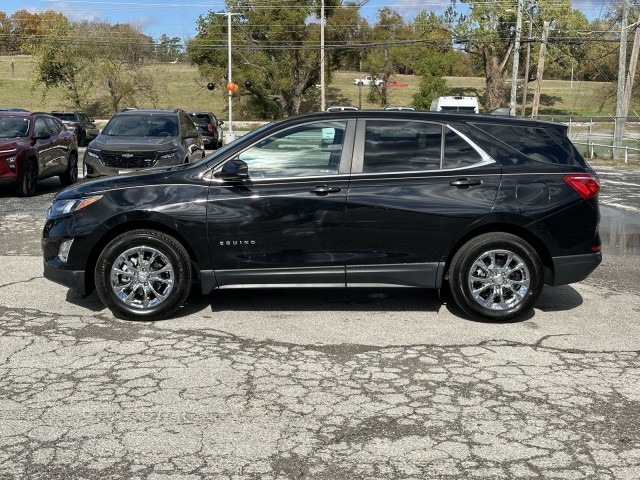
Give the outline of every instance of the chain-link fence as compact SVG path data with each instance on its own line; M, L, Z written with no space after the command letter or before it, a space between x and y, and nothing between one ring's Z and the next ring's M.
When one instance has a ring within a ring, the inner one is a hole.
M597 158L610 159L615 158L628 163L640 163L640 117L634 116L626 118L622 146L618 147L613 147L613 139L616 123L620 119L613 117L581 117L540 115L538 118L542 120L548 120L567 124L569 129L569 137L584 157L590 159Z

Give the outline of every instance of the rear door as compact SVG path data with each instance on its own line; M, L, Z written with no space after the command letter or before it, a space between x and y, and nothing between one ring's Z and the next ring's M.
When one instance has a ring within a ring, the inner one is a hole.
M435 287L441 277L442 264L453 243L472 225L488 213L495 203L501 176L501 168L493 159L454 128L441 123L409 120L368 119L359 121L356 135L352 176L350 183L346 216L347 238L347 284L381 284Z

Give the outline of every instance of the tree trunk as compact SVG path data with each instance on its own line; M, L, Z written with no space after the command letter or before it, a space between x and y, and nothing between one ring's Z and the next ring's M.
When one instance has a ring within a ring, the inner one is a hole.
M486 79L486 104L485 106L489 111L503 106L504 100L504 91L505 87L504 82L504 70L501 69L497 58L493 57L489 57L485 63Z

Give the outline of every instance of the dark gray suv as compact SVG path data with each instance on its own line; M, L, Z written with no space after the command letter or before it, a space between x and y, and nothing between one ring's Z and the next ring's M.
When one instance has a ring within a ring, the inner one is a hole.
M52 111L51 115L59 119L67 129L73 132L76 136L78 146L84 146L99 135L99 130L96 125L94 120L82 112L72 111Z
M85 174L87 178L124 174L135 170L194 162L204 157L205 153L202 137L190 116L180 110L126 110L114 115L97 138L90 143L85 152L84 159Z

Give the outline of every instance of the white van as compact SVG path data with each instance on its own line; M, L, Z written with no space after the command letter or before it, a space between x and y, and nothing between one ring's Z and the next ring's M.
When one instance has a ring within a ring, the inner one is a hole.
M479 105L477 97L457 96L443 96L437 98L432 101L430 109L432 111L456 112L479 113Z

